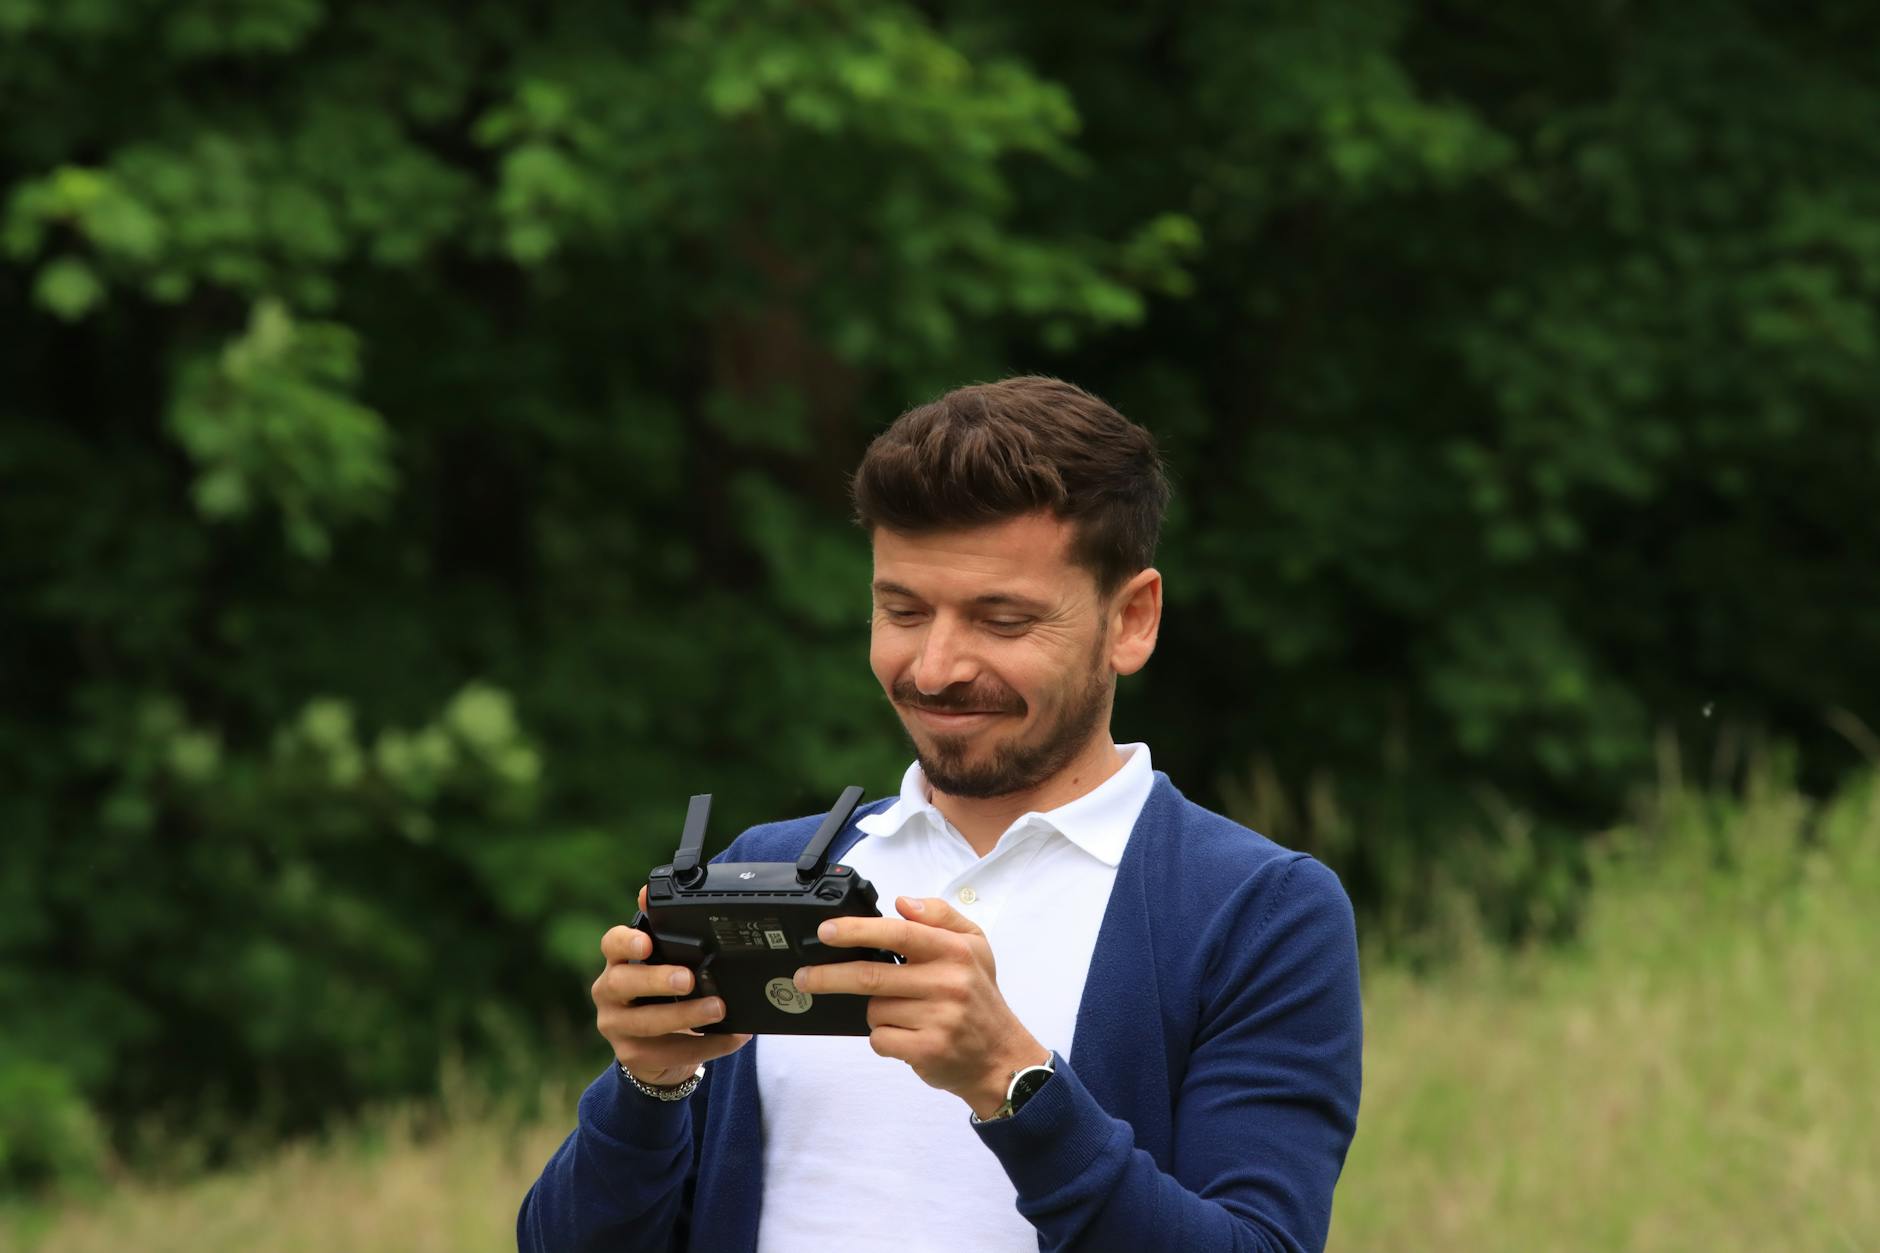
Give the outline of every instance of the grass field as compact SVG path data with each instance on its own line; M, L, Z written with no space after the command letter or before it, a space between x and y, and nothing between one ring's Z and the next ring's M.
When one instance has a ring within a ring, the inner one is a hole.
M1665 848L1621 848L1605 861L1583 944L1572 952L1481 957L1430 981L1386 969L1366 972L1367 1046L1363 1112L1335 1213L1334 1250L1799 1250L1846 1253L1880 1250L1880 811L1869 794L1849 797L1814 825L1815 846L1798 856L1805 811L1795 800L1769 797L1711 821L1692 811Z
M1364 1112L1338 1200L1331 1246L1342 1253L1403 1251L1880 1251L1880 793L1864 787L1822 812L1778 792L1738 801L1671 800L1650 835L1614 833L1598 862L1598 886L1582 941L1570 949L1513 954L1477 950L1434 977L1373 965L1366 970L1367 1044ZM0 1246L42 1253L302 1253L475 1253L512 1248L515 1203L564 1132L566 1115L517 1120L461 1097L441 1113L380 1117L322 1144L296 1146L236 1171L171 1188L125 1182L96 1198L0 1215ZM571 1111L573 1090L544 1093L545 1109Z

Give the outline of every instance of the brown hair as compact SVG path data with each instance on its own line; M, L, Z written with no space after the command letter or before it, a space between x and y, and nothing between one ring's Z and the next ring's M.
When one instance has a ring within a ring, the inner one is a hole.
M901 415L867 450L851 484L858 522L872 533L878 527L909 535L993 524L1042 509L1075 524L1071 558L1092 571L1104 596L1152 562L1170 492L1153 437L1100 399L1068 383L1048 377L1024 376L959 388Z

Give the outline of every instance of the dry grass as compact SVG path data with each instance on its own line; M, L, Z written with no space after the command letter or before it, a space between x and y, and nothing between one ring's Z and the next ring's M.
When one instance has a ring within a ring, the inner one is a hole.
M1486 955L1432 983L1387 970L1368 972L1366 1090L1358 1138L1339 1195L1332 1246L1343 1253L1374 1250L1634 1251L1638 1253L1788 1249L1857 1253L1880 1248L1880 808L1866 796L1851 796L1819 824L1820 847L1797 857L1804 810L1793 798L1762 797L1725 821L1687 812L1666 848L1631 846L1609 860L1582 947L1571 954Z
M1763 796L1723 813L1711 802L1677 807L1658 843L1620 837L1606 861L1583 945L1568 953L1480 954L1433 980L1387 968L1367 970L1368 1047L1364 1117L1340 1193L1332 1246L1340 1253L1612 1251L1622 1253L1791 1249L1851 1253L1880 1249L1880 814L1870 794L1849 798L1816 824L1816 844L1800 855L1804 808L1793 797ZM40 1253L335 1253L468 1253L512 1248L516 1203L566 1130L575 1092L549 1092L542 1108L564 1112L524 1124L458 1099L444 1111L444 1131L420 1136L409 1118L379 1117L327 1144L293 1147L244 1169L173 1188L131 1182L94 1201L0 1219L0 1245Z
M294 1145L245 1170L223 1173L177 1188L129 1183L90 1203L69 1205L54 1215L18 1219L9 1246L5 1226L0 1223L0 1248L16 1247L36 1253L100 1253L134 1249L147 1253L471 1253L514 1249L518 1200L569 1128L562 1121L521 1124L473 1108L456 1108L421 1134L410 1116L386 1115L326 1143ZM577 1091L569 1087L547 1094L545 1108L562 1109L570 1121Z

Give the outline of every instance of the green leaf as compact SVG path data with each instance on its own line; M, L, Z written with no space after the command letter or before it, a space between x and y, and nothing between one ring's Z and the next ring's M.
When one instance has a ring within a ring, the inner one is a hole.
M70 322L78 321L101 303L105 294L104 286L92 268L82 260L68 255L54 259L42 267L35 282L34 295L37 302L63 320Z

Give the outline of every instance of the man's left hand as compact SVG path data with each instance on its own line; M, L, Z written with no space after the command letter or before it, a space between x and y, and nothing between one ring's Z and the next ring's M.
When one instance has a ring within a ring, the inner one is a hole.
M875 1053L907 1062L925 1083L960 1096L981 1119L991 1116L1003 1104L1012 1071L1047 1061L1051 1053L1025 1029L1008 1007L997 986L994 959L983 931L941 899L900 897L895 903L901 918L844 917L823 922L818 939L832 947L873 947L902 954L906 964L847 962L802 967L795 975L796 987L811 994L848 993L871 997L866 1016Z

